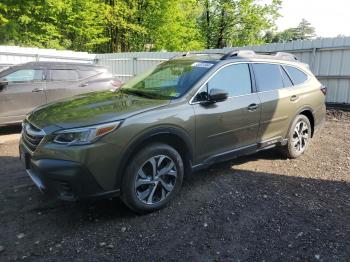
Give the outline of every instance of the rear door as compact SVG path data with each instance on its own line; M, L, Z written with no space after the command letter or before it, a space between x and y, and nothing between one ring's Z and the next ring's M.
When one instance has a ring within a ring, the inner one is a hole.
M260 102L258 96L254 91L251 79L250 66L246 63L232 64L219 69L199 92L193 103L196 120L196 149L198 158L197 161L201 162L210 157L216 156L227 153L233 150L256 144L259 127L260 113ZM223 89L229 94L229 98L225 101L207 105L199 102L207 96L202 94L209 93L211 89Z
M298 107L299 97L295 96L295 91L289 76L279 64L259 63L254 63L253 65L255 78L259 97L261 101L261 120L258 138L260 143L265 146L281 140L285 137L291 121Z
M60 99L78 94L79 79L78 72L76 68L62 68L56 67L58 68L50 68L49 73L47 84L47 98L48 102L54 101Z
M47 95L48 101L53 101L64 98L69 97L80 94L99 90L103 89L100 85L106 86L106 81L97 82L93 82L93 81L99 73L98 71L91 69L84 69L72 67L63 67L61 68L57 67L52 69L51 67L47 84ZM106 90L109 86L105 88Z
M7 83L0 92L0 123L18 122L24 119L26 114L33 110L36 107L46 103L45 88L46 84L45 79L45 69L20 69L1 78Z

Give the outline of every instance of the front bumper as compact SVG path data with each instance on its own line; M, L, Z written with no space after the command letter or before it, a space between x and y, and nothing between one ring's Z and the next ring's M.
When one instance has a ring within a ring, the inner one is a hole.
M81 199L105 197L118 196L119 194L119 190L109 191L105 191L98 183L86 167L78 162L64 160L46 159L33 159L28 151L24 147L20 145L20 155L21 159L24 163L27 173L36 185L41 191L61 200L75 201Z

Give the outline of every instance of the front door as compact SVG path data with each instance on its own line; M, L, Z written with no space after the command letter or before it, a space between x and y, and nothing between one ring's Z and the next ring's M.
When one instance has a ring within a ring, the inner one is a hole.
M33 110L36 107L46 103L45 88L44 70L40 69L20 69L5 76L1 79L0 104L0 123L20 122L24 119L26 114Z
M256 145L260 118L260 101L258 95L252 92L252 87L250 70L248 64L243 63L239 64L232 64L219 69L203 88L200 91L197 99L193 106L196 117L196 141L197 163L200 163L214 156L227 153L234 150ZM203 93L210 92L211 89L220 89L224 90L228 93L229 97L226 101L208 105L199 102Z

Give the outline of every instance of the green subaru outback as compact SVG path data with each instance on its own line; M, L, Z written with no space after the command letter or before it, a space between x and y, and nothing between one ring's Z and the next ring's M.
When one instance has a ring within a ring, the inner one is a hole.
M296 158L304 153L312 137L325 118L325 89L309 70L307 65L297 61L294 56L284 53L269 55L256 54L252 51L234 51L227 54L187 54L170 60L132 79L117 90L88 93L39 107L29 114L24 122L20 144L20 155L29 176L42 191L64 200L74 200L95 197L120 196L130 209L141 213L153 211L164 207L180 190L184 175L218 162L277 146L290 158Z

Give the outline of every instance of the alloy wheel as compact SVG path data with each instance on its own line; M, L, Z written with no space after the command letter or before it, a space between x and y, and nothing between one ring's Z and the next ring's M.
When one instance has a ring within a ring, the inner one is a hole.
M171 193L174 188L176 182L177 176L177 171L176 166L173 160L167 156L163 155L157 155L159 156L154 156L145 161L138 171L136 178L135 184L135 188L136 194L139 200L146 204L151 205L158 203L164 200Z
M309 140L309 129L308 125L305 121L301 120L296 125L293 134L292 141L292 145L295 150L300 153L304 151L306 147Z

